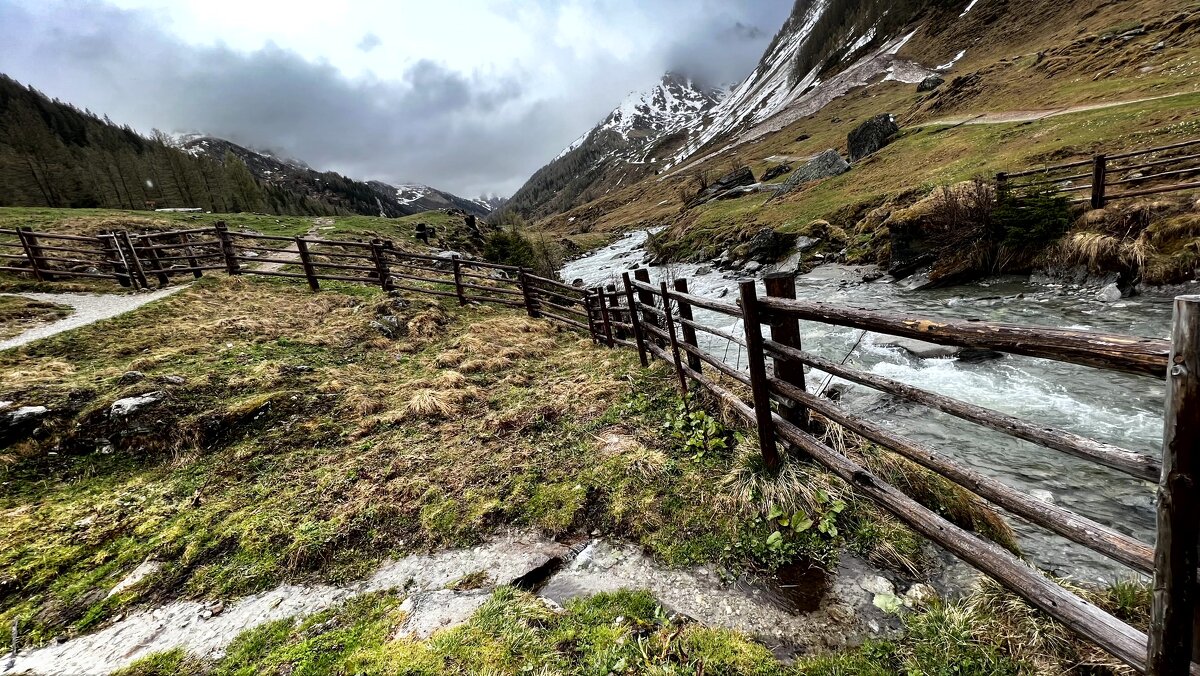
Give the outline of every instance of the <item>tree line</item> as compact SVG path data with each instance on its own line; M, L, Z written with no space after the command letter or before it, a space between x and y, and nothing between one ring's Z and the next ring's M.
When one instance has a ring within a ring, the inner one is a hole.
M382 196L369 185L333 173L299 169L289 180L271 181L255 176L242 159L228 149L218 158L173 147L168 136L157 131L147 138L130 127L51 98L6 76L0 74L0 206L135 209L174 207L196 207L216 212L258 212L285 215L380 215ZM313 174L304 181L303 173Z

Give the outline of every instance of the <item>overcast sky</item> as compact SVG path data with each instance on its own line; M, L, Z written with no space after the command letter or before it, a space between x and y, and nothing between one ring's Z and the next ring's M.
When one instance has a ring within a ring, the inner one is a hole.
M511 194L533 172L617 105L630 91L650 87L669 68L717 83L737 82L747 76L789 12L793 0L327 0L315 4L296 0L0 0L0 71L48 94L144 131L205 132L251 146L286 152L317 168L335 170L356 178L425 183L466 196L488 193Z

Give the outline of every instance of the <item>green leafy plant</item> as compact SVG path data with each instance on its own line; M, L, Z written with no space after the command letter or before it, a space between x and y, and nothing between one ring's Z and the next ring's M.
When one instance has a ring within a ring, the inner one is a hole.
M692 454L697 461L707 455L730 449L734 441L734 433L726 429L721 422L694 404L688 399L681 399L663 425L673 438L680 442L684 451Z

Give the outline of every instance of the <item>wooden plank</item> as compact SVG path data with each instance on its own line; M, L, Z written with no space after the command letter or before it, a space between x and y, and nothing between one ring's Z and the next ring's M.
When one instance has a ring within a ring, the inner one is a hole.
M611 320L607 304L607 298L602 288L599 288L594 295L599 310L602 330L602 337L609 348L614 347Z
M799 324L797 318L779 314L770 315L769 324L771 339L775 342L798 350L802 349ZM806 391L804 365L794 360L776 357L773 361L773 369L776 377L802 391ZM795 275L788 273L772 273L764 276L763 281L768 297L790 299L796 299ZM808 429L809 415L805 407L794 402L791 406L780 406L780 414L790 422L804 429Z
M541 316L567 325L585 332L589 332L588 326L574 320L548 312L541 312Z
M1012 436L1122 471L1135 477L1152 481L1160 474L1160 464L1154 458L1052 427L1033 423L989 409L964 402L883 377L854 369L768 340L765 344L767 350L851 381L922 404L960 418Z
M465 305L467 302L463 287L463 275L461 267L460 258L459 254L452 254L451 257L453 280L460 305Z
M775 439L775 428L772 417L769 389L765 369L765 360L755 284L752 280L739 282L740 304L744 319L743 323L747 347L747 360L753 398L755 416L761 454L768 470L773 473L778 471L781 462Z
M668 297L675 299L680 320L683 343L698 348L698 341L695 328L688 323L693 321L692 305L687 301L673 294ZM697 372L702 371L702 360L688 349L687 354L688 367ZM684 278L677 278L673 284L675 291L683 296L688 296L688 281Z
M644 336L641 324L641 320L635 306L634 293L632 283L628 271L622 274L622 280L627 302L627 306L630 310L629 315L630 322L634 336L635 343L638 350L640 362L643 368L648 366L648 360L645 336Z
M1197 604L1197 547L1200 540L1200 444L1200 294L1175 298L1169 373L1166 380L1166 405L1161 476L1158 489L1157 540L1148 657L1149 673L1155 676L1183 673L1192 661L1195 648L1194 621Z
M687 378L681 361L680 348L676 335L674 323L672 318L671 303L667 296L668 287L666 281L661 281L661 294L663 298L664 324L671 350L675 371L678 377L681 393L685 400L688 394Z
M1187 147L1200 144L1200 138L1176 143L1162 146L1110 155L1110 159L1121 159L1164 151Z
M768 380L774 390L785 397L801 402L836 423L907 458L1029 521L1144 573L1153 572L1153 547L1054 504L1040 500L1006 485L999 481L961 465L902 435L848 413L833 402L810 394L778 378Z
M530 281L531 275L523 269L518 272L518 281L522 294L524 305L528 316L532 318L536 318L540 316L539 305L539 301L536 294L536 290L532 287Z
M763 298L758 303L771 312L782 312L802 319L856 328L943 344L982 348L1137 374L1162 376L1165 372L1170 345L1166 340L1035 326L944 319L932 320L927 318L897 313L887 313L809 301Z
M308 243L301 238L297 237L295 243L303 271L308 284L311 290L315 292L320 291L319 281L317 278L311 255L308 248Z

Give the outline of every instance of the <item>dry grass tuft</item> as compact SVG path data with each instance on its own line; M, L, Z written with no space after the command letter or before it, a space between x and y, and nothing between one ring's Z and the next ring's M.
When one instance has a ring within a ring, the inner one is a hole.
M455 409L452 398L447 391L441 391L428 388L421 388L412 393L403 409L405 415L412 417L429 418L443 418L449 416Z
M791 514L800 511L807 513L817 513L823 509L824 503L818 496L819 490L828 495L839 499L846 491L846 487L831 475L820 471L813 466L793 460L785 461L778 473L773 475L765 468L760 452L751 443L742 444L731 467L722 480L722 500L738 513L749 516L767 515L774 507Z
M463 388L468 384L468 380L461 372L450 370L442 373L438 376L437 381L438 385L444 388Z

